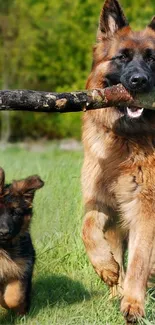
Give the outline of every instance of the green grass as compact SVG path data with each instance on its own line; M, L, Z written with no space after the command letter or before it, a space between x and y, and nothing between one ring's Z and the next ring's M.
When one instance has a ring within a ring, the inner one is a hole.
M53 149L45 148L43 152L35 152L19 149L14 147L1 152L1 158L0 165L5 169L6 175L6 179L9 183L12 179L17 179L34 174L39 174L45 182L45 186L37 192L34 204L34 213L31 230L34 244L36 249L37 257L33 280L33 294L30 312L27 316L22 317L15 317L12 313L1 310L0 314L0 325L4 324L51 325L119 325L124 324L123 318L119 310L119 300L109 301L107 288L100 280L94 272L87 258L80 235L82 220L82 205L80 185L80 172L83 156L82 152L67 152L58 150L54 147ZM148 325L155 324L154 308L153 307L155 300L151 294L147 296L146 320L140 324Z

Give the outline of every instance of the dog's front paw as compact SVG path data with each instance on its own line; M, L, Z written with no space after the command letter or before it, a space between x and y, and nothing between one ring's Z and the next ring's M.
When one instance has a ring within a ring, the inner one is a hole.
M94 267L96 272L105 283L111 287L118 284L119 274L119 266L117 262L113 259L112 263L104 264L101 266L100 264L100 267Z
M144 304L141 302L131 297L125 297L122 299L121 306L121 311L123 314L126 320L126 324L131 324L135 323L144 316L145 312L144 311Z
M111 287L111 286L119 284L118 283L119 273L117 272L113 272L112 270L108 269L104 269L103 271L102 269L101 277L104 282Z

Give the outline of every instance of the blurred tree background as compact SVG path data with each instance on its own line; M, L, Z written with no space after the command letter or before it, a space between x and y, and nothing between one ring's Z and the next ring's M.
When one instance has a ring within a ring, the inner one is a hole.
M97 28L99 13L103 4L103 0L98 0L95 4L94 0L43 0L28 0L24 1L18 0L0 0L0 89L19 89L23 88L47 91L64 91L79 90L85 88L85 82L91 66L91 50L92 46L95 41L95 33ZM1 113L1 136L4 132L7 138L14 141L28 137L36 138L43 137L50 139L54 138L71 137L80 138L80 125L81 113L66 114L62 116L59 114L48 115L43 113L12 112L9 116ZM132 26L137 29L144 27L155 13L155 0L122 0L121 3Z

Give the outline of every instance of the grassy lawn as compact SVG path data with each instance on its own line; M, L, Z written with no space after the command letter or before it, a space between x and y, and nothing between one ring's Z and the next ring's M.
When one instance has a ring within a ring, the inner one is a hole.
M17 179L38 173L45 182L45 186L41 190L37 192L34 204L34 213L31 230L34 244L36 249L37 257L33 281L33 293L31 309L29 315L22 317L15 317L12 313L0 310L0 324L55 325L118 325L125 324L119 310L119 304L118 300L108 301L108 291L106 287L100 280L94 272L86 256L80 234L82 221L82 206L80 184L80 172L83 156L82 151L62 151L55 147L51 148L45 147L43 151L28 151L13 147L1 152L1 158L0 165L6 170L6 179L9 183L12 179ZM155 324L154 307L155 298L151 294L147 296L146 320L140 323L148 325Z

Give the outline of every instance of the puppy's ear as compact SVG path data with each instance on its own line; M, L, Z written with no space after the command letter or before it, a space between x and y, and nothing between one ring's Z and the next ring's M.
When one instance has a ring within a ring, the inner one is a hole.
M155 16L154 16L151 21L149 25L147 26L150 28L154 31L155 31Z
M103 7L101 12L98 30L97 35L97 40L99 41L107 37L112 35L120 29L121 29L124 27L129 25L127 19L126 19L122 9L117 0L106 0Z
M0 195L4 194L3 193L5 180L5 175L4 171L0 166Z
M39 189L44 186L44 183L38 175L34 175L22 180L17 181L13 181L11 189L13 193L13 194L18 195L18 194L21 195L21 194L32 198L33 200L34 195L36 190Z

